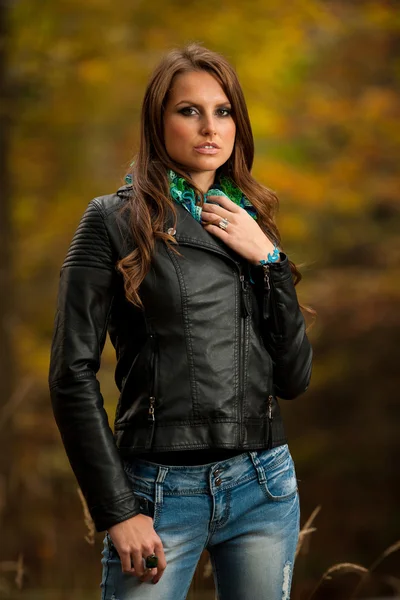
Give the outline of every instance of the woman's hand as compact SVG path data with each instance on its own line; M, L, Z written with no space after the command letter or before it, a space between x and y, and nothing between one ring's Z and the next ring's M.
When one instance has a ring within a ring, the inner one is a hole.
M222 240L235 251L252 263L258 264L261 259L267 259L268 253L273 251L274 245L264 233L254 219L249 215L245 209L239 206L228 198L224 196L209 196L208 198L217 201L221 206L205 202L202 208L202 224L208 232L218 237ZM218 224L221 218L226 218L229 222L226 230L219 227Z
M120 558L123 572L138 576L143 582L148 581L153 577L153 583L157 583L161 577L166 567L166 561L161 539L154 530L153 525L153 519L141 513L124 521L111 526L108 531L113 543L116 548ZM143 559L153 553L157 554L158 560L158 567L150 569L146 569L144 565ZM131 561L134 565L132 568Z

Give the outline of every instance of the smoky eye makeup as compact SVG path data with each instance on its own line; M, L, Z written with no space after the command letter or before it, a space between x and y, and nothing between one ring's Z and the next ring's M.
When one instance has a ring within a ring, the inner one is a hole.
M220 116L225 117L231 116L232 112L232 108L226 107L221 106L216 109L218 113L223 113L225 114L220 114ZM193 106L187 106L180 109L178 109L178 113L184 114L186 117L186 115L190 116L194 113L190 113L190 111L195 110L197 110L197 108Z

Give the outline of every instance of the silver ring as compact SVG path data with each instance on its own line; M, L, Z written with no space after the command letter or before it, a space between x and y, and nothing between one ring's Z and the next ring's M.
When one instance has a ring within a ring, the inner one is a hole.
M218 225L220 228L226 230L229 222L228 219L224 218L223 218L219 221Z

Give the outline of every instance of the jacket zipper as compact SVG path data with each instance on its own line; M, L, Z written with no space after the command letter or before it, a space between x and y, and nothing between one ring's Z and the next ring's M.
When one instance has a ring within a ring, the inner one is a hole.
M277 327L277 320L275 311L275 307L273 305L273 300L271 303L271 291L270 268L268 264L263 265L264 279L264 288L263 311L263 315L264 319L268 318L271 311L275 325ZM272 412L272 408L273 396L269 394L268 399L267 411L268 423L268 440L267 449L271 449L273 440L272 439L272 423L273 419Z
M270 278L270 268L268 264L264 265L263 264L264 284L263 312L263 317L266 321L271 314L272 316L275 327L275 330L278 334L280 331L280 327L278 319L276 313L276 307L274 306L273 287L272 282Z
M145 450L151 449L152 444L154 435L155 425L155 408L157 385L157 379L158 361L155 335L153 332L150 336L152 341L152 358L151 362L152 376L152 380L151 393L149 397L149 403L148 414L147 419L150 427L146 441L145 446Z
M247 288L247 282L242 272L242 268L241 263L236 260L227 253L222 250L220 251L215 248L204 248L203 245L194 243L188 240L181 240L177 239L178 243L186 246L204 249L220 255L228 259L229 261L234 262L239 272L239 277L241 289L239 291L242 309L242 313L240 316L240 332L239 355L239 417L240 421L239 441L239 445L242 445L244 438L243 407L244 369L244 360L245 354L244 350L245 344L245 331L246 333L245 322L246 318L250 313L250 308L248 303Z
M246 331L246 320L250 313L250 308L248 303L247 282L244 275L242 273L242 268L240 263L237 263L239 268L239 277L241 288L240 292L241 300L240 330L239 353L239 421L240 425L239 438L239 446L242 446L244 439L244 386L245 364Z
M268 422L268 443L267 448L270 449L272 448L272 422L273 418L272 413L272 406L273 396L269 394L268 399L268 406L267 410Z
M239 278L241 283L242 306L242 310L245 318L250 315L250 308L248 296L248 283L245 279L245 276L241 273Z

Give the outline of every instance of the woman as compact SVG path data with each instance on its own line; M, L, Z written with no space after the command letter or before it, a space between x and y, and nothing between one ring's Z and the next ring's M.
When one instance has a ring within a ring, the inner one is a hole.
M72 467L85 497L97 531L105 531L103 557L102 600L185 599L202 550L209 549L218 597L224 600L271 600L289 598L295 550L299 531L299 499L293 462L287 445L277 398L292 399L306 391L311 377L312 354L294 285L301 278L296 268L279 248L280 238L274 220L277 196L252 178L253 138L245 101L235 71L223 57L195 43L167 54L152 74L143 101L140 147L125 185L115 193L90 200L61 269L49 378L53 410ZM108 329L117 357L115 380L120 392L113 433L110 429L96 375Z

